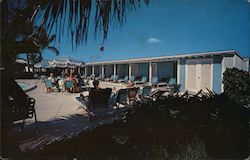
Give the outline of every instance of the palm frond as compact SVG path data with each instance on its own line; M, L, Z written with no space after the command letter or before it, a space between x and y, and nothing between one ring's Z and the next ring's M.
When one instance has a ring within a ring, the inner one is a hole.
M86 43L88 38L88 31L91 13L95 13L94 24L95 28L94 33L96 38L98 35L102 35L104 42L107 38L110 25L115 24L122 25L125 20L126 12L134 10L140 7L141 0L96 0L94 5L93 0L77 0L73 1L63 0L37 0L35 5L39 5L39 10L37 15L35 18L36 20L43 16L41 23L46 29L50 34L54 28L58 34L59 33L63 33L66 26L67 33L70 37L75 48L84 42ZM148 5L150 0L143 0L144 4ZM60 41L62 35L60 34L55 38ZM94 8L96 12L90 12Z
M25 23L33 21L38 25L42 26L46 31L48 37L54 34L57 35L55 39L57 42L61 42L61 37L66 33L71 39L73 48L77 47L84 42L87 43L90 22L94 24L94 33L95 37L102 37L103 42L107 39L110 25L115 25L113 26L122 25L125 21L127 12L135 10L141 6L141 2L148 6L150 0L143 0L145 1L137 0L84 0L33 0L5 0L0 4L3 6L2 9L1 23L4 24L1 31L2 37L0 37L6 39L9 35L9 23L12 19L21 15L23 20L19 19ZM20 28L20 30L25 30L22 26L18 27L14 26L15 29ZM12 40L15 35L13 32ZM22 22L17 24L23 24Z
M45 48L43 49L48 49L54 52L55 52L56 55L59 55L59 50L56 48L52 46L48 46Z

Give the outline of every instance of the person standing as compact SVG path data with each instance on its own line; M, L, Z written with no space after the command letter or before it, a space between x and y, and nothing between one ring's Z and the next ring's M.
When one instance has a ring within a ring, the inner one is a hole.
M61 73L61 77L64 78L65 76L64 68Z

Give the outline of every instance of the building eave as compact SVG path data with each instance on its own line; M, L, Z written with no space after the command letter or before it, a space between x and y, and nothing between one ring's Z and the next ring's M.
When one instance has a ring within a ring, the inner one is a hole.
M137 63L153 62L162 61L174 60L192 58L197 58L201 57L206 58L204 57L220 56L235 55L235 54L241 58L242 60L243 58L239 53L237 50L226 50L222 51L204 52L193 53L189 54L180 54L168 56L153 57L149 57L145 58L146 57L130 59L122 60L115 60L109 61L97 62L85 63L85 66L102 65L119 64Z

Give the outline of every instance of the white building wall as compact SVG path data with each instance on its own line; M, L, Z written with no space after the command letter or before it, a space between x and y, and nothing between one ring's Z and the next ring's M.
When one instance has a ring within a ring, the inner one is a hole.
M239 69L240 70L244 69L243 68L243 60L238 56L236 55L234 56L234 60L235 64L234 62L234 67Z
M244 58L243 61L243 70L245 71L249 71L249 59L248 58Z
M223 66L225 69L228 68L233 68L234 66L234 57L224 57L223 59L224 63ZM224 71L225 71L225 70L224 69Z

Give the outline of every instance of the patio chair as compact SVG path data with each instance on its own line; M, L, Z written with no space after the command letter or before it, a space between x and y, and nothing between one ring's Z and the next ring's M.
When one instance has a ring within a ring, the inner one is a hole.
M158 77L152 77L152 81L151 82L153 86L157 86L158 82Z
M170 78L168 83L167 88L171 94L178 93L180 89L180 84L177 84L176 82L176 78Z
M87 77L87 75L86 74L83 74L82 73L81 78L86 79Z
M65 81L64 84L65 90L69 90L69 91L73 92L73 89L74 85L73 81L69 80Z
M35 73L33 76L34 79L38 79L38 74Z
M118 80L118 75L114 75L113 80L113 82L117 82Z
M128 94L129 106L130 106L135 102L138 100L138 92L139 88L137 87L133 87L135 88L128 88Z
M126 82L128 81L128 76L126 76L123 78L118 80L119 83Z
M152 86L144 86L142 89L141 93L141 97L150 97L152 94Z
M181 85L179 84L173 84L170 88L170 94L172 94L179 93Z
M144 76L140 79L142 80L136 81L134 81L135 85L142 84L146 83L147 82L147 78L148 77Z
M1 102L3 102L5 109L2 110L3 113L1 114L5 117L1 120L9 123L13 123L16 121L22 120L23 121L22 126L22 131L24 128L25 120L28 119L35 118L35 124L36 130L38 129L37 126L37 120L35 108L35 99L28 96L21 88L13 79L10 79L8 83L8 87L10 87L10 91L9 89L7 93L8 96L4 96Z
M105 77L105 75L103 74L101 74L100 79L101 80L103 81Z
M100 74L97 78L94 79L98 80L104 80L104 75Z
M94 79L96 77L94 76L96 75L92 74L88 76L87 75L87 79Z
M46 79L44 81L46 89L46 93L49 93L55 91L59 91L59 89L55 86L53 86L52 81L47 79Z
M120 89L117 94L116 98L116 102L119 107L119 103L120 104L127 106L128 104L128 89Z
M45 82L45 80L49 78L48 77L44 75L41 75L40 78L41 79L44 84Z
M170 78L168 82L168 86L170 86L176 84L176 78Z
M133 82L135 80L135 76L131 76L129 80Z
M27 100L26 105L22 106L20 106L20 105L16 103L14 99L11 99L10 102L12 107L12 111L13 117L12 117L13 122L16 121L21 120L23 121L22 126L22 131L24 128L26 118L27 119L32 119L34 116L36 128L37 130L37 120L35 108L35 99L30 97L27 97Z
M95 78L95 74L91 74L90 77L90 79L94 80Z
M110 81L114 79L114 75L112 75L106 78L104 78L104 81Z
M138 92L139 88L129 88L125 89L121 89L119 90L116 98L116 102L118 106L118 109L120 104L125 106L128 107L136 101L138 97Z
M101 78L101 74L98 75L100 76L95 77L95 80L100 80Z
M165 82L160 82L158 81L158 77L152 77L152 85L157 87L166 86L169 84Z
M86 110L88 114L88 117L89 119L94 116L99 116L97 117L104 116L108 116L113 113L114 109L113 106L109 106L109 101L112 90L111 88L108 88L104 89L91 89L89 93L88 101Z

